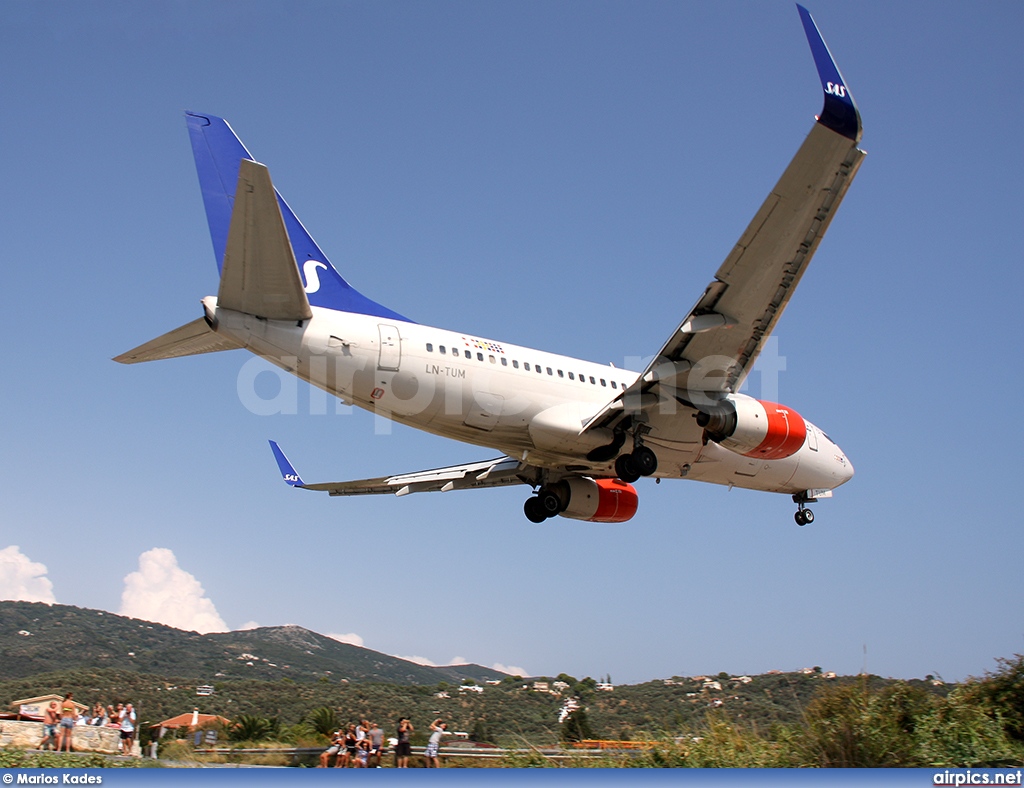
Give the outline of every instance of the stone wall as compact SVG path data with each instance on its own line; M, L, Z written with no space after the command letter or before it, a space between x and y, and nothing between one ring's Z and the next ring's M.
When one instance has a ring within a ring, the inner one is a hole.
M115 728L87 726L75 726L72 735L72 749L77 752L94 752L108 754L118 754L120 750L120 730ZM43 736L43 724L39 722L0 720L0 748L15 748L36 749ZM139 744L137 740L133 744L133 755L140 756Z

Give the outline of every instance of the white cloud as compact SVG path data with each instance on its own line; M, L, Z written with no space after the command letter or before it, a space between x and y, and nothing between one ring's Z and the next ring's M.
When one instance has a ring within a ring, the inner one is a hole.
M516 675L524 677L532 675L525 669L517 666L505 665L501 663L495 663L490 667L494 670L505 673L509 675Z
M218 613L212 601L206 597L202 585L194 576L180 568L173 552L165 548L154 548L139 556L139 571L130 573L124 580L125 586L122 596L121 615L157 622L181 629L204 633L228 631L228 627Z
M362 637L354 633L343 634L335 633L327 633L326 636L340 642L357 646L363 647L364 641Z
M469 660L461 656L456 656L442 666L427 658L420 656L410 656L392 655L398 658L424 666L430 667L453 666L460 666L470 664ZM491 666L493 670L512 675L527 676L532 675L523 668L516 666L508 666L500 663L496 663Z
M53 605L56 601L53 592L53 583L46 577L47 569L45 565L32 561L20 551L19 546L10 546L0 551L0 599L15 601L40 602Z
M418 656L408 656L392 655L399 659L405 660L420 665L430 667L437 667L438 665L432 661L424 657Z
M248 621L240 626L237 631L243 631L256 629L262 627L259 623L255 621Z

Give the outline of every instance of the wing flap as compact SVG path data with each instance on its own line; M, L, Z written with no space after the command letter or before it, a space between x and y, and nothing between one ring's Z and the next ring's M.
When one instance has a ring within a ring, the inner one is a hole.
M113 360L125 364L132 364L155 360L181 357L241 348L238 344L218 334L211 329L202 317L193 321L114 358Z
M447 491L465 489L478 489L527 483L521 477L523 469L518 460L505 456L485 461L382 477L357 480L308 484L304 483L276 443L269 441L284 481L291 486L316 491L327 492L332 496L346 496L384 494L404 495L415 492Z
M307 485L305 489L325 491L332 496L343 496L373 494L388 494L403 495L415 492L446 492L454 490L479 489L514 485L525 483L518 477L519 463L507 456L494 460L374 479Z

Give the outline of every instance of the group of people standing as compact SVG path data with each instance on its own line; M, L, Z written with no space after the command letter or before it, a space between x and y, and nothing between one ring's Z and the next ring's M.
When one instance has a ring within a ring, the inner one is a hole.
M320 756L320 767L327 768L331 766L331 759L334 758L334 767L381 768L383 755L386 751L384 733L378 724L363 720L358 724L351 724L345 729L340 729L332 735L331 745ZM398 722L395 736L393 740L397 768L407 768L411 750L411 737L415 729L408 718L403 717ZM439 766L438 752L441 740L447 729L447 724L440 717L430 724L431 734L425 752L427 768L435 768Z
M39 744L39 749L54 748L58 751L72 752L73 729L77 726L111 727L120 730L120 750L123 755L131 755L135 738L137 715L132 703L103 706L100 702L95 704L91 714L87 714L85 710L80 712L73 698L73 693L68 692L61 702L51 701L44 713L43 724L43 737Z
M334 767L368 768L373 767L380 768L384 749L384 733L380 726L363 719L358 724L352 723L344 729L340 729L332 734L330 747L320 755L320 767L326 768L331 766L330 760L334 758Z

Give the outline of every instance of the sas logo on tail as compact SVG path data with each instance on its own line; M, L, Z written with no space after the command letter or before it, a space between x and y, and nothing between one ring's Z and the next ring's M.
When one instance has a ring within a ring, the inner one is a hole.
M847 94L846 88L841 84L831 82L827 82L825 90L825 94L834 95L841 98L846 98Z
M303 278L305 282L304 289L305 293L310 294L315 293L319 290L321 285L319 277L318 269L328 269L325 263L314 260L306 260L303 265Z

